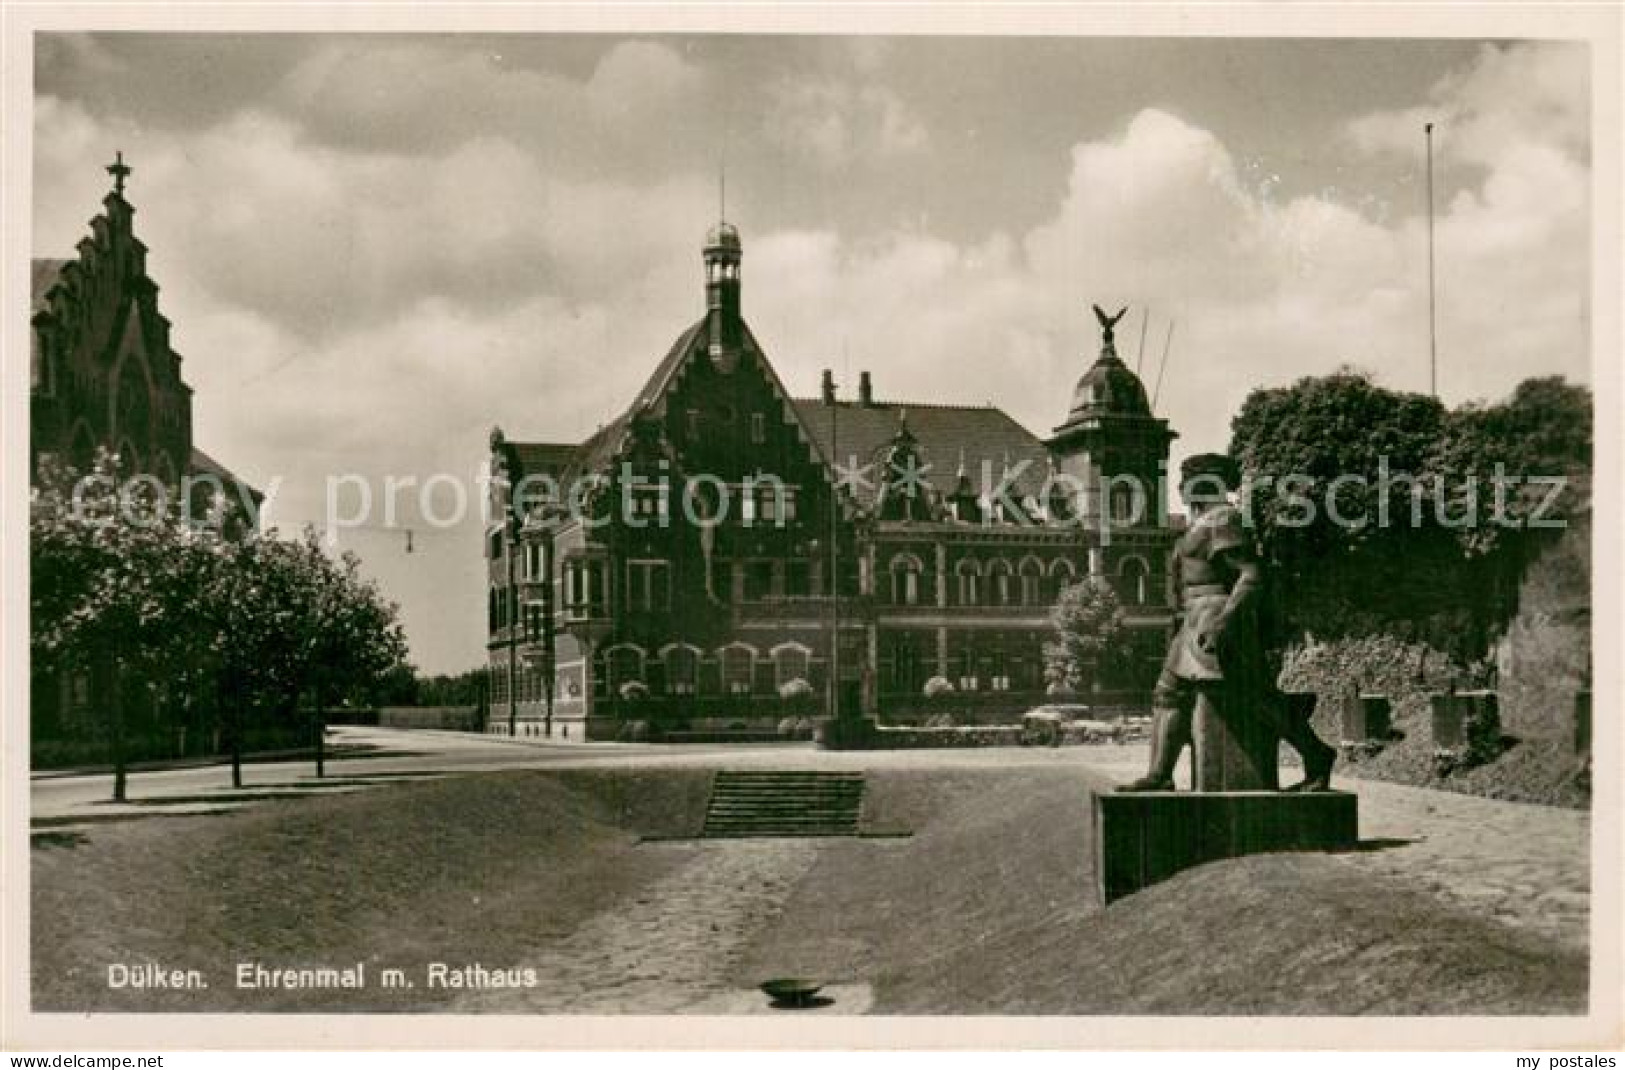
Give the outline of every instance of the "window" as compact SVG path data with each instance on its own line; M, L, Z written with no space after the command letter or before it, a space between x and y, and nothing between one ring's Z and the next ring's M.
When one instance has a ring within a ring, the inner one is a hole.
M687 439L697 440L700 433L700 414L698 409L690 408L685 412L685 427Z
M749 647L734 645L722 649L719 655L723 690L727 695L750 694L754 667L754 653Z
M920 590L920 579L922 568L917 558L905 554L893 558L891 564L891 573L893 589L893 601L897 604L913 606L919 604Z
M786 594L790 596L806 596L811 593L810 572L808 562L800 560L791 560L786 563Z
M1012 604L1012 580L1009 565L999 559L991 564L989 570L994 601L996 605L1005 606Z
M1021 563L1019 578L1021 605L1041 605L1042 566L1036 559L1028 558Z
M958 603L962 605L979 605L981 590L980 583L980 567L975 561L962 561L956 566Z
M760 601L769 597L772 592L773 565L771 561L753 560L745 563L745 583L744 600L749 601Z
M634 561L627 562L627 593L629 609L646 611L669 609L670 602L669 581L669 564L664 561Z
M1110 503L1112 519L1114 523L1127 525L1140 521L1141 506L1140 496L1136 487L1130 486L1114 485L1111 490Z
M663 660L665 672L665 688L668 694L677 695L691 695L695 693L698 667L698 654L693 648L679 645L666 648L663 654Z
M1145 562L1136 556L1125 560L1120 567L1121 589L1125 598L1135 605L1144 605L1148 602L1149 570Z
M620 645L610 649L607 654L607 667L609 683L612 693L618 694L620 688L623 684L631 682L641 682L643 674L643 651L637 647L632 645Z
M776 686L781 687L795 679L808 680L808 661L809 651L804 647L794 644L785 644L774 649L775 679Z
M752 444L763 444L766 440L766 421L765 414L759 412L751 414L750 429L750 436Z

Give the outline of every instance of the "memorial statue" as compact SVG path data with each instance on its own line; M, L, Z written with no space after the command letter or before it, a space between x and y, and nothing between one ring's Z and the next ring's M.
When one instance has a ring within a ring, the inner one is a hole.
M1336 750L1316 736L1303 705L1292 703L1278 688L1261 633L1258 609L1264 576L1241 512L1228 496L1239 486L1239 466L1225 454L1202 454L1187 459L1181 469L1181 494L1190 510L1191 524L1176 546L1176 582L1180 583L1183 617L1169 647L1153 695L1152 748L1149 773L1118 791L1173 791L1173 772L1184 746L1194 744L1196 790L1276 789L1277 743L1283 738L1302 756L1305 777L1286 791L1328 791Z

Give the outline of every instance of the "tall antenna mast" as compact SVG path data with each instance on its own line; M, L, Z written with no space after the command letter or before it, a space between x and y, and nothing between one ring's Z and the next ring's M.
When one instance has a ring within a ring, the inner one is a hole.
M1428 121L1424 127L1426 146L1426 177L1428 254L1430 389L1430 394L1437 398L1436 295L1434 217L1433 123Z
M1154 413L1157 401L1160 396L1160 389L1169 354L1176 321L1171 319L1166 337L1164 350L1161 359L1151 404Z

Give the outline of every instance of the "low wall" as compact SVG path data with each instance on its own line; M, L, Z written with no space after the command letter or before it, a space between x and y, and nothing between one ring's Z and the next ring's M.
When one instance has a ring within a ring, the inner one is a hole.
M479 730L479 712L476 706L416 706L412 707L380 707L377 712L377 724L381 727L413 729L434 729L468 731Z

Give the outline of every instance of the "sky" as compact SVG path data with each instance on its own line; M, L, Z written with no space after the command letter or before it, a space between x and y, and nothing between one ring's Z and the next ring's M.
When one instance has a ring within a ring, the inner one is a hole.
M1250 391L1354 365L1393 389L1428 389L1427 238L1423 123L1434 122L1439 392L1447 403L1498 399L1533 374L1589 382L1590 120L1586 46L1566 43L1374 40L508 35L119 34L37 36L33 255L68 256L98 209L115 149L134 167L127 192L194 399L195 443L274 497L266 521L287 532L325 520L330 482L347 517L371 491L369 527L328 529L401 606L415 665L455 672L484 662L484 575L478 510L442 529L483 465L493 424L517 440L578 441L624 408L676 336L704 311L699 247L719 212L719 174L726 173L726 215L743 233L743 312L792 394L811 397L826 366L848 390L869 369L879 398L998 405L1040 436L1062 422L1073 385L1099 350L1091 304L1131 307L1118 343L1180 436L1173 456L1226 448L1231 420Z

